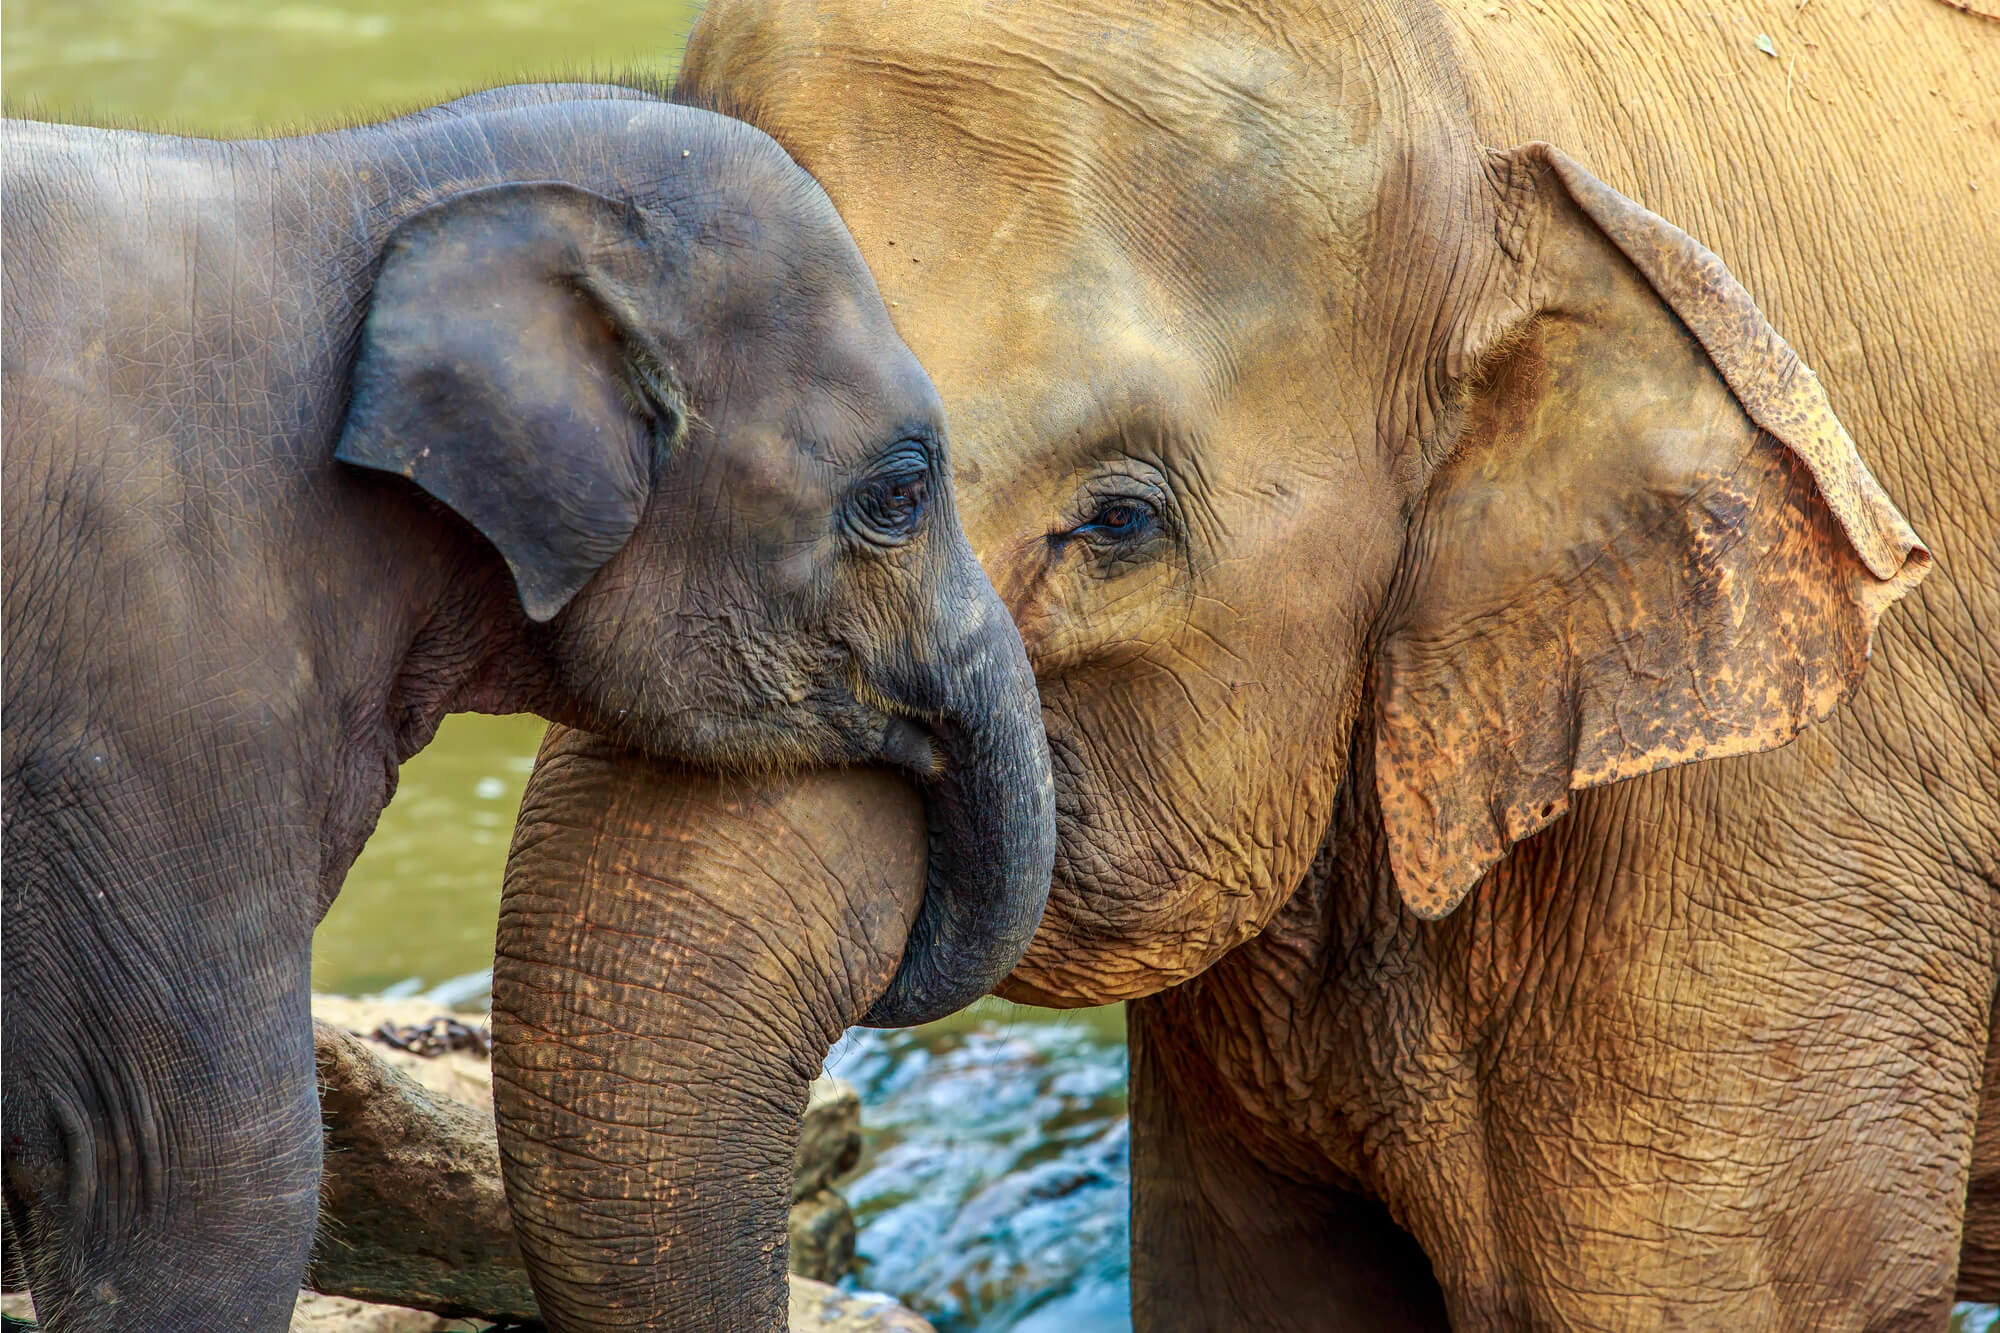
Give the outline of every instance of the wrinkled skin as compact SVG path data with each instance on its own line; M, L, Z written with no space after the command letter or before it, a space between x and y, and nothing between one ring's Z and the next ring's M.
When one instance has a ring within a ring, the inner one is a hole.
M284 1329L313 1236L320 1145L307 1000L310 935L394 788L396 771L451 711L538 711L715 774L872 762L903 770L923 793L929 869L874 906L840 895L816 901L834 955L856 931L855 1005L894 1021L946 1013L1005 975L1039 919L1051 852L1047 759L1020 641L956 526L938 401L825 197L767 138L737 123L612 88L503 89L386 125L289 140L228 144L18 123L6 129L5 378L5 1199L40 1310L51 1329Z
M862 1015L893 974L922 895L926 851L921 808L907 785L886 772L862 770L743 780L657 764L584 732L552 728L523 799L502 905L494 985L494 1086L508 1196L543 1316L557 1329L783 1330L787 1306L786 1222L801 1113L829 1046Z
M1976 1137L1993 999L2000 850L2000 196L2000 33L1933 0L1758 5L1720 17L1694 7L1340 3L1255 16L1185 8L716 0L692 36L682 90L767 129L828 188L953 416L965 527L1029 646L1056 766L1059 856L1043 931L1002 994L1055 1005L1133 999L1134 1305L1141 1329L1938 1327L1954 1294L1995 1296L2000 1124ZM1701 249L1633 199L1713 246L1756 304ZM1843 445L1836 410L1886 494ZM1772 332L1823 375L1824 396Z

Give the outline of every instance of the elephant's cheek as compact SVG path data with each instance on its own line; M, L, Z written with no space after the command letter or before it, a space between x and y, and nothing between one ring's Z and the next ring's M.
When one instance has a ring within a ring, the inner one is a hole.
M1138 918L1110 922L1094 911L1075 912L1068 903L1051 907L1032 947L1012 973L994 991L1011 1002L1058 1008L1088 1007L1140 998L1179 983L1207 965L1207 950L1190 951L1188 939L1162 922Z

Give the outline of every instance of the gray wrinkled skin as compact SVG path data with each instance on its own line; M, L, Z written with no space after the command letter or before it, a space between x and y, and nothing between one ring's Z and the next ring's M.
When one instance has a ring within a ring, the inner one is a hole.
M281 141L223 143L25 123L5 128L5 1198L43 1318L59 1330L284 1328L312 1239L320 1149L306 992L310 935L394 788L397 768L451 711L538 711L712 773L878 762L907 772L927 798L931 891L889 903L854 1004L898 1019L929 1018L985 990L1012 966L1040 916L1051 852L1046 751L1019 641L956 526L939 404L823 194L768 139L738 123L617 88L507 88L382 125ZM846 903L824 909L835 971Z

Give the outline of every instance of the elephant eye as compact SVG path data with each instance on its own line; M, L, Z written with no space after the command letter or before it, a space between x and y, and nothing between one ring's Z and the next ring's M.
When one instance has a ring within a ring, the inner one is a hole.
M1149 535L1158 523L1158 513L1150 502L1137 498L1120 496L1106 499L1085 521L1073 530L1075 534L1102 541L1119 542L1131 541Z
M850 505L853 522L863 536L878 545L897 545L907 540L917 530L928 505L930 489L929 456L921 446L912 444L895 450L854 490Z

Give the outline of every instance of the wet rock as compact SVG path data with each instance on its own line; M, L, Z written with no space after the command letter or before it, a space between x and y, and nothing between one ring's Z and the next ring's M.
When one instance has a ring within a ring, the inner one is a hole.
M791 1333L936 1333L932 1325L888 1297L874 1293L853 1293L794 1275L791 1280L788 1321Z
M788 1218L790 1272L824 1282L836 1281L850 1271L854 1265L856 1229L853 1215L845 1199L835 1191L823 1188L795 1202Z
M836 1282L854 1268L856 1222L845 1198L829 1185L856 1164L862 1151L859 1096L849 1084L824 1076L812 1083L794 1167L793 1204L789 1218L790 1272L826 1283Z
M811 1084L794 1167L793 1199L797 1201L828 1188L833 1180L853 1167L861 1154L860 1099L853 1086L824 1075Z
M869 1131L863 1159L840 1187L857 1215L858 1279L925 1312L941 1326L967 1333L1129 1333L1129 1134L1126 1116L1126 1055L1119 1033L1067 1018L1053 1023L987 1000L952 1024L896 1031L854 1030L836 1048L828 1067L856 1085L867 1108Z

